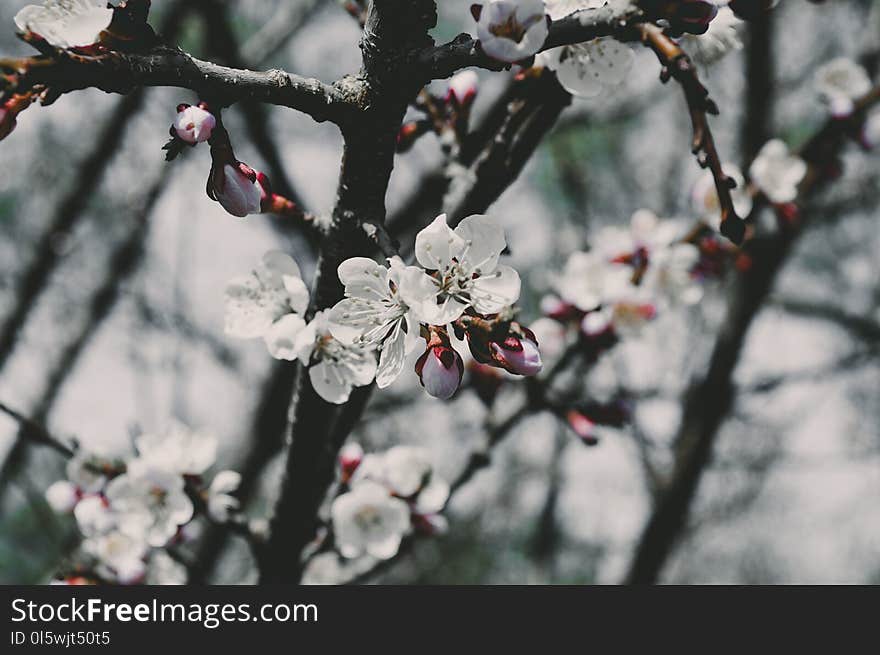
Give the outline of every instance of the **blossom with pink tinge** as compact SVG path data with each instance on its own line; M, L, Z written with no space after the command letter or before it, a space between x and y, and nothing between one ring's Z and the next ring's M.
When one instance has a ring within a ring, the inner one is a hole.
M855 108L855 101L869 92L872 87L871 79L865 68L856 62L846 57L840 57L831 60L817 70L814 77L814 86L821 99L828 105L831 115L837 118L845 118L852 114Z

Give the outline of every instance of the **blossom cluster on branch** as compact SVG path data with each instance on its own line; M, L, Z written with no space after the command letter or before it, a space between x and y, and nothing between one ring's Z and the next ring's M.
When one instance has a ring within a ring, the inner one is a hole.
M174 547L194 537L193 522L199 515L218 523L225 523L238 511L239 502L234 495L242 479L236 471L226 470L216 472L208 485L203 478L216 461L217 441L213 435L191 430L176 422L163 432L141 434L134 439L135 455L122 459L110 459L79 449L67 463L67 478L54 483L46 490L46 500L56 512L73 515L81 540L78 550L62 570L58 580L66 583L165 584L184 584L187 576L186 567L173 556Z

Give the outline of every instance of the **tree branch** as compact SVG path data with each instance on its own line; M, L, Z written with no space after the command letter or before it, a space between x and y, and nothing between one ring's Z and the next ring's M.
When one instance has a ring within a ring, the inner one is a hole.
M218 106L227 106L243 100L253 100L293 108L309 115L317 121L343 122L357 110L353 99L357 92L350 80L343 80L331 85L276 69L262 72L231 68L200 60L174 47L159 45L144 53L126 53L114 52L98 56L84 56L62 51L52 57L44 55L21 59L0 59L0 68L18 73L17 91L43 86L49 87L51 100L67 92L89 88L95 88L111 93L127 94L139 87L163 86L189 89Z

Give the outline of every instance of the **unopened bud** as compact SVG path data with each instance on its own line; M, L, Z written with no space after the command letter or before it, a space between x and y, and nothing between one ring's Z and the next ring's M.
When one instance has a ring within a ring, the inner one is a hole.
M532 331L522 327L523 337L511 335L500 342L489 342L493 360L502 368L513 374L525 376L534 376L542 370L543 364L536 337Z
M338 462L341 474L341 478L344 483L348 482L363 460L364 454L363 448L357 443L352 442L343 446L338 455Z
M473 70L466 70L458 73L450 79L446 98L447 102L453 102L460 108L466 108L471 105L477 94L479 81L478 75Z
M227 212L234 216L242 218L250 214L259 214L262 210L263 190L257 181L257 172L241 162L228 162L219 164L215 161L210 174L207 187L207 193L210 198L219 202Z
M182 104L177 107L178 112L174 122L173 128L177 136L183 141L191 145L208 141L216 125L216 119L213 114L207 111L205 103L194 106Z
M415 369L425 390L432 396L442 399L448 399L454 394L460 385L463 374L464 366L460 355L450 345L429 346L416 362Z

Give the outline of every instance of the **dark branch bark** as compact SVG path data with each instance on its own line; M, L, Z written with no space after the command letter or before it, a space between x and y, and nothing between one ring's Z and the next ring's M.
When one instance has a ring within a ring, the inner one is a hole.
M428 0L374 0L368 15L362 41L363 65L359 78L364 95L360 100L363 110L357 125L342 125L345 147L336 204L331 225L320 254L309 315L332 305L342 297L342 290L335 271L343 260L358 253L370 253L371 247L362 226L384 227L385 196L396 149L396 138L408 104L420 90L422 82L408 59L408 53L433 45L427 31L437 23L435 3ZM292 402L288 452L280 494L272 520L266 555L261 564L261 579L265 582L298 582L303 571L299 555L315 535L318 510L333 479L335 458L345 435L330 433L337 408L320 399L301 370Z
M43 55L21 60L0 60L0 68L25 71L18 85L19 90L41 85L48 86L53 96L87 88L97 88L106 92L126 94L139 87L163 86L189 89L219 106L227 106L243 100L253 100L297 109L319 121L342 122L355 111L350 80L343 80L331 86L314 79L305 78L279 70L260 72L231 68L200 60L176 48L161 45L144 54L126 54L115 52L103 56L87 57L63 52L53 59Z

